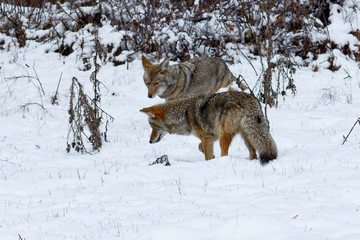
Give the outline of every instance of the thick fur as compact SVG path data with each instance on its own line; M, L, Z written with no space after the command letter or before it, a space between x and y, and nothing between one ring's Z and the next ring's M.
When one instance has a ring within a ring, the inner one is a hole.
M236 77L231 73L224 61L218 58L212 58L208 57L200 58L196 58L174 65L169 66L169 61L167 58L161 63L157 65L150 63L151 62L142 55L142 64L145 71L144 76L144 81L148 89L148 97L152 98L157 95L161 98L165 98L167 101L176 99L193 97L214 92L223 87L227 87L231 82L236 81ZM241 82L239 87L244 91L247 87L243 84Z
M150 143L154 143L158 142L168 133L172 134L187 135L193 134L198 137L201 141L199 148L205 155L206 160L213 158L213 142L219 139L221 151L221 156L227 156L229 148L233 138L237 133L241 135L249 151L249 156L250 160L257 158L258 151L262 165L277 157L277 147L269 131L268 123L264 116L258 101L254 96L243 92L231 91L221 93L204 95L192 98L176 100L139 110L149 115L149 123L153 129L150 138Z

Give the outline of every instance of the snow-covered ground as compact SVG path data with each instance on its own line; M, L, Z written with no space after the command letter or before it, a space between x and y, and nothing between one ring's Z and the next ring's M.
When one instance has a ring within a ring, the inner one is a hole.
M197 148L199 140L192 136L167 135L160 143L149 145L150 129L147 116L138 110L164 101L158 98L149 100L142 76L143 72L140 60L116 67L109 64L102 66L97 79L101 80L102 108L116 119L109 127L109 142L104 144L100 152L90 154L66 153L66 142L68 131L69 90L72 77L76 77L90 90L90 72L79 71L80 64L74 53L65 58L56 53L45 53L50 45L29 43L26 48L0 53L0 239L93 239L152 239L156 240L213 239L292 239L297 240L330 239L360 239L360 126L356 125L346 144L342 145L343 139L360 115L360 77L358 64L335 51L336 63L342 67L336 73L326 69L328 55L321 56L307 67L298 69L294 77L298 92L295 97L289 96L279 102L279 107L268 110L271 133L277 144L279 152L278 158L265 167L261 166L258 160L249 161L247 149L238 135L234 140L227 157L220 157L219 145L215 145L215 159L207 162ZM229 66L234 75L242 74L252 87L258 78L249 62L242 58L242 62ZM164 154L168 155L171 166L148 165ZM51 105L51 98L55 92L62 73L57 105ZM254 60L252 64L261 73L259 60ZM312 72L314 66L318 66L320 71ZM37 77L40 81L25 76Z
M143 70L140 61L136 60L128 65L114 67L109 64L102 67L98 77L102 84L102 108L115 118L109 129L109 143L105 143L100 152L82 155L65 151L68 128L69 87L73 76L85 83L89 81L90 71L84 72L78 70L75 57L62 58L56 53L43 54L47 45L29 46L26 52L18 51L16 64L13 60L14 53L3 52L0 57L1 72L0 137L0 239L135 239L360 239L360 126L356 126L345 145L341 145L343 137L359 117L360 95L360 81L358 64L338 56L342 68L334 73L321 67L318 72L311 71L311 66L298 70L295 77L298 92L295 98L289 96L269 112L271 131L279 150L279 158L263 168L257 160L249 162L247 150L240 137L236 137L230 149L228 157L219 157L219 146L215 146L215 159L207 162L197 149L198 139L191 136L167 135L160 143L152 145L148 143L150 131L146 115L138 109L164 101L160 99L147 99L147 90L142 79ZM230 66L235 75L242 74L252 86L257 78L249 63L245 62ZM164 154L168 154L171 166L148 165ZM62 79L59 89L59 105L51 105L51 97L55 92L61 73ZM36 76L37 73L46 95L39 92L39 83L36 79L12 78L18 76ZM315 64L322 65L320 58Z

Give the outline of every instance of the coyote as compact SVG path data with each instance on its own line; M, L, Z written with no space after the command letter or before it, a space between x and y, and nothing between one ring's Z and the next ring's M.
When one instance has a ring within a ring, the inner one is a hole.
M188 61L183 62L179 64L169 66L169 59L166 59L161 63L157 65L152 64L146 57L142 56L142 64L145 72L144 75L144 81L148 89L148 97L153 98L157 95L161 98L165 98L166 101L182 98L186 98L198 96L204 94L212 93L216 92L219 88L226 87L237 79L230 71L224 61L218 58L202 57L204 58L194 58ZM240 88L244 91L247 87L239 81L237 81Z
M250 161L257 158L256 150L260 156L261 163L265 164L277 157L277 148L275 143L269 132L269 125L262 112L260 103L254 96L244 92L232 91L171 101L139 110L149 115L149 123L152 128L152 132L150 138L150 143L157 143L168 133L172 134L187 135L193 134L200 139L199 150L204 153L206 161L214 158L213 151L213 142L219 139L221 151L221 156L227 156L229 147L234 136L239 133L242 137L249 151L249 155Z

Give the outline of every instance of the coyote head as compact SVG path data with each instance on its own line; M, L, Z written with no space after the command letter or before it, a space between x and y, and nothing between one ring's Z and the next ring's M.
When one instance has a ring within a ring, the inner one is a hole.
M161 96L164 91L166 90L167 86L168 73L167 69L169 65L169 59L165 59L163 62L157 65L151 63L146 57L142 56L142 64L145 71L144 76L144 80L145 84L148 88L148 96L149 98L153 98L157 95Z
M149 142L152 143L156 143L158 142L168 133L166 125L164 119L165 121L164 113L162 109L160 107L154 106L155 107L144 108L139 111L146 113L149 117L149 123L152 129Z

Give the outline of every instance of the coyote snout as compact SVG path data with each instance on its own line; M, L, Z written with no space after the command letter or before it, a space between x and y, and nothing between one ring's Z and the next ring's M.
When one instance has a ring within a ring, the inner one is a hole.
M155 125L152 125L152 134L151 132L149 143L151 143L151 144L159 142L166 134L166 131L162 130L164 129L159 128Z
M154 98L156 95L158 88L157 90L157 86L153 85L149 85L148 88L148 98Z

